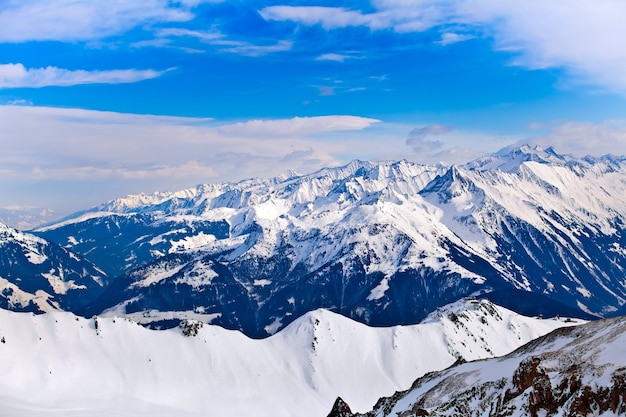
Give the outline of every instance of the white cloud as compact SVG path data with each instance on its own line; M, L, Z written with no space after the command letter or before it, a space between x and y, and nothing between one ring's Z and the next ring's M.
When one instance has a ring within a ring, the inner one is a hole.
M422 32L439 26L461 25L483 35L494 38L497 49L518 54L513 64L534 68L562 68L577 81L591 84L626 93L626 48L622 45L626 35L626 2L619 0L536 0L514 1L479 0L371 0L374 11L370 12L334 7L276 6L261 9L261 15L268 20L291 21L307 25L318 24L327 29L336 29L351 26L362 26L375 30L390 29L399 33L408 32ZM468 35L444 33L440 42L443 45L469 39Z
M204 3L220 3L224 1L225 0L177 0L173 3L178 3L184 6L189 7L196 7Z
M327 53L322 55L321 55L316 58L317 61L324 61L345 62L346 60L355 59L359 59L363 58L357 55L351 54L342 53L344 54L332 53Z
M222 123L209 119L155 116L29 106L0 106L0 147L6 151L0 153L0 205L21 204L41 205L42 194L46 194L46 205L62 211L61 205L76 204L73 209L83 208L126 193L185 188L199 183L223 180L239 180L255 176L268 177L292 169L303 173L345 162L344 155L353 154L363 140L364 130L375 124L377 120L352 116L305 117L279 120L254 120L236 123ZM67 189L72 189L72 196L68 196Z
M338 7L310 6L271 6L262 9L260 13L263 18L267 20L284 20L297 22L309 25L321 24L325 29L333 29L351 26L370 26L374 24L371 17L360 12Z
M460 34L452 32L446 32L442 34L441 40L436 43L443 45L444 46L457 43L466 41L475 38L475 36L467 34Z
M181 47L174 41L179 38L193 38L205 44L215 46L218 51L223 52L246 56L257 57L279 52L284 52L292 49L293 42L289 40L281 40L273 44L265 45L260 45L247 42L229 39L225 34L216 29L212 29L204 31L191 30L184 28L168 28L156 30L156 40L136 42L133 46L142 47L140 46L173 47L193 53L201 52L197 48Z
M39 180L45 180L54 179L55 181L74 180L83 180L83 181L96 179L123 180L129 179L134 180L162 178L175 178L186 179L195 177L209 179L217 176L216 171L211 167L194 160L191 160L179 165L167 166L169 165L153 165L142 167L125 167L113 166L109 167L101 166L70 166L48 167L33 167L30 173L31 178Z
M544 147L553 146L557 152L566 154L570 153L578 156L593 155L597 156L607 154L622 155L626 155L626 120L619 121L608 121L597 124L592 123L570 122L561 125L555 128L546 135L529 139L523 142L540 145Z
M407 145L411 146L416 153L426 152L430 152L441 149L444 145L443 142L436 140L429 139L427 137L444 135L453 131L453 127L446 126L438 124L433 124L418 128L414 128L409 133L406 142Z
M347 55L332 53L329 53L321 55L320 56L316 58L316 60L321 61L328 61L343 62L347 59L352 57L348 56L345 56Z
M235 45L230 47L219 49L223 52L226 52L241 55L255 57L261 56L273 53L288 51L292 49L293 42L288 40L281 40L276 43L269 45L257 45L244 42L239 42Z
M515 63L533 68L561 67L565 69L572 75L581 81L626 92L626 50L623 46L623 39L626 39L626 3L618 0L552 1L531 0L522 2L494 2L486 0L467 0L464 11L467 22L490 25L498 47L505 50L516 51L520 54Z
M366 13L358 10L353 10L340 7L296 6L271 6L263 9L259 12L264 19L269 20L291 21L309 25L319 24L326 29L335 29L353 26L363 26L375 30L392 29L397 32L401 33L425 31L439 24L447 23L455 14L455 1L451 0L372 0L372 5L376 11Z
M188 7L196 5L199 1L187 0L178 3L177 7L164 0L93 0L87 1L65 0L32 0L28 1L5 1L0 9L0 42L20 42L36 40L82 41L99 39L122 34L135 27L161 22L180 22L192 20L195 15L189 11Z
M76 70L68 70L50 66L45 68L27 68L21 63L11 63L9 64L0 64L0 89L5 88L13 88L30 87L34 88L50 86L69 86L74 85L103 83L108 84L131 83L158 77L171 70L162 71L129 69L125 70L94 71Z
M309 135L337 131L351 131L364 129L375 123L379 122L379 120L355 116L320 116L316 117L296 117L291 119L277 120L254 120L245 122L226 125L218 127L218 131L228 135L260 137L283 137Z
M156 31L157 38L158 37L164 38L169 37L186 37L195 38L208 43L219 42L223 41L225 37L223 33L215 29L211 30L203 31L192 30L184 28L164 28Z
M264 8L260 11L261 16L267 20L291 21L309 25L320 25L326 29L335 29L353 26L364 26L373 30L392 29L398 32L416 32L423 31L443 22L448 15L451 1L425 0L373 0L372 4L376 10L375 12L365 13L361 11L348 9L341 7L302 6L272 6Z

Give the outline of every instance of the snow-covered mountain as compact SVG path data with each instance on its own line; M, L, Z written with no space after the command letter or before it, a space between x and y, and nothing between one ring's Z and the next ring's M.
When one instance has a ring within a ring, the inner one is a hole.
M71 310L80 309L91 302L102 293L107 279L106 274L90 263L56 244L31 234L22 232L0 223L0 307L16 311L45 312L59 310Z
M112 276L120 275L98 300L81 313L89 315L105 311L142 317L144 321L163 322L196 314L226 328L240 329L254 337L268 336L310 310L325 308L373 325L414 324L436 308L467 295L490 292L502 302L515 308L520 292L535 295L526 299L524 310L535 315L548 306L554 310L606 316L619 312L626 302L626 225L626 159L612 156L579 159L547 149L522 146L460 166L427 166L406 162L354 162L341 168L325 169L309 175L287 175L271 179L251 179L236 183L207 184L179 192L132 196L113 201L39 229L36 233L86 257Z
M486 358L507 353L527 342L558 328L581 323L564 319L541 319L524 317L484 300L466 299L436 310L420 325L373 328L324 310L317 310L304 315L273 336L263 339L251 339L241 333L189 320L178 328L160 331L146 329L126 319L95 317L88 319L57 312L38 316L0 310L0 414L15 417L83 416L92 415L135 417L148 415L156 417L226 416L321 417L328 413L336 396L341 394L358 412L372 409L376 398L409 388L414 379L428 372L446 368L455 362Z
M329 417L442 416L492 417L501 416L521 417L530 416L626 416L626 357L623 352L626 341L626 316L613 319L600 320L579 326L559 329L526 345L504 357L459 364L443 371L430 373L416 380L410 389L379 400L372 411L365 414L351 413L348 403L341 399L337 400Z
M45 208L25 206L15 206L11 207L0 207L0 222L11 227L21 230L25 230L32 229L58 219L58 215L54 210Z

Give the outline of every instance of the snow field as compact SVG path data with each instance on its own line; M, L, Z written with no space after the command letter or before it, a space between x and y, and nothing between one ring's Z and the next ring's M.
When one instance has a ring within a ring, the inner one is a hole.
M141 416L282 416L323 417L328 413L336 397L341 395L357 412L370 410L377 398L409 387L414 379L429 371L447 368L460 356L470 360L505 353L540 335L569 323L556 319L542 320L523 317L485 301L463 300L434 313L421 325L372 328L325 310L317 310L300 318L275 335L265 339L250 339L239 332L205 324L195 337L185 337L179 328L155 332L122 318L80 318L68 313L51 313L39 316L0 311L0 337L4 337L4 343L0 343L0 408L11 412L11 416L45 417L91 415L130 417Z

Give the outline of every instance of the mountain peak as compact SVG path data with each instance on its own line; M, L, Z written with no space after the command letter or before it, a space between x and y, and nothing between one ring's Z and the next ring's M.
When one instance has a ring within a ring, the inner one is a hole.
M516 172L523 163L530 162L536 162L546 164L552 164L561 165L576 158L572 156L559 154L552 146L545 148L539 145L531 145L525 144L520 146L512 146L506 147L491 155L480 158L467 164L468 168L480 171L495 170L499 170L505 172Z

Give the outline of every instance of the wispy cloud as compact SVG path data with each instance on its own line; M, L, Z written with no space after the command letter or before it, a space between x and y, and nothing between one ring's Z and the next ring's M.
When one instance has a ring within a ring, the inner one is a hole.
M621 40L626 38L626 3L612 0L589 0L572 2L564 1L544 1L536 0L520 2L494 2L486 0L472 0L464 3L463 10L465 21L488 26L488 32L492 33L498 48L519 53L515 64L533 68L561 67L578 80L626 93L626 51Z
M277 120L253 120L239 123L224 125L217 128L219 132L229 135L260 137L283 137L309 135L335 131L351 131L364 129L380 121L376 119L354 116L319 116L317 117L295 117L291 119Z
M427 139L431 136L441 136L453 131L453 127L436 124L432 124L419 128L415 128L410 131L406 140L406 144L412 147L414 151L418 153L423 152L431 152L440 149L444 146L443 142L437 140Z
M37 88L49 86L68 86L84 84L110 84L131 83L159 77L172 69L163 71L149 70L134 70L136 69L100 71L68 70L50 66L45 68L27 68L21 63L0 64L0 88Z
M201 49L184 46L180 46L178 41L182 38L197 40L201 45L210 45L220 52L230 53L244 56L257 57L275 53L288 51L292 49L293 43L291 40L279 40L273 43L258 44L245 41L231 39L219 30L215 28L208 30L194 30L183 28L166 28L155 31L156 38L152 40L136 42L133 46L140 47L144 46L165 47L174 47L191 53L202 52Z
M288 40L281 40L274 44L266 45L258 45L245 42L239 42L232 46L220 49L221 51L235 54L253 57L257 57L274 53L292 50L293 42Z
M32 0L28 1L13 1L5 2L0 9L0 42L16 42L53 40L62 41L84 41L100 39L125 33L135 27L162 22L182 22L192 20L194 15L189 8L201 3L197 1L168 2L160 0L131 0L121 1L99 0L84 1L64 0Z
M339 155L348 154L361 140L362 131L376 124L378 120L354 116L295 117L287 119L242 121L237 123L221 123L208 119L138 115L30 106L0 106L1 140L11 141L11 152L0 153L0 189L14 189L8 202L0 195L0 204L36 204L39 195L55 188L50 184L71 184L78 194L91 195L94 204L105 199L103 187L115 187L113 197L120 193L183 188L199 183L223 180L239 180L247 177L276 175L290 169L306 172L344 162ZM51 207L65 204L66 195L50 195ZM28 200L19 197L26 193Z
M360 12L338 7L310 6L272 6L261 9L260 13L263 18L267 20L278 20L299 22L308 25L312 25L319 24L326 29L335 29L350 26L371 26L375 24L371 17Z
M336 91L335 87L331 86L318 86L318 94L320 97L331 96L335 95Z
M450 12L450 1L424 0L375 0L371 2L375 12L369 12L341 7L307 6L290 6L280 5L263 8L260 13L265 20L293 21L307 25L320 25L326 29L335 29L348 27L361 26L367 27L373 30L392 29L398 32L418 32L423 31L443 22Z
M185 37L198 39L198 40L209 43L224 42L226 37L223 33L215 29L202 31L183 28L164 28L156 31L156 36L160 38L177 37Z
M601 123L577 122L571 122L565 123L552 129L548 134L527 139L523 142L540 145L545 147L550 146L554 146L557 151L561 153L571 153L578 156L611 154L620 155L626 155L626 120L614 120Z
M260 15L269 21L288 21L305 25L319 25L328 30L359 26L366 27L372 30L390 30L400 33L423 32L437 27L446 28L452 25L461 25L480 35L493 38L498 50L516 54L517 58L511 64L534 68L562 68L576 80L626 93L626 50L622 45L626 35L626 3L613 0L548 1L536 0L513 2L486 0L372 0L368 11L338 7L286 6L272 6L261 9ZM472 35L445 31L438 43L443 46L470 39Z
M443 46L457 43L462 42L476 38L474 35L464 34L460 34L452 32L446 32L442 34L441 39L437 43Z
M357 59L358 57L354 55L346 54L331 53L327 53L321 55L316 58L317 61L325 61L344 62L347 60L353 59Z

